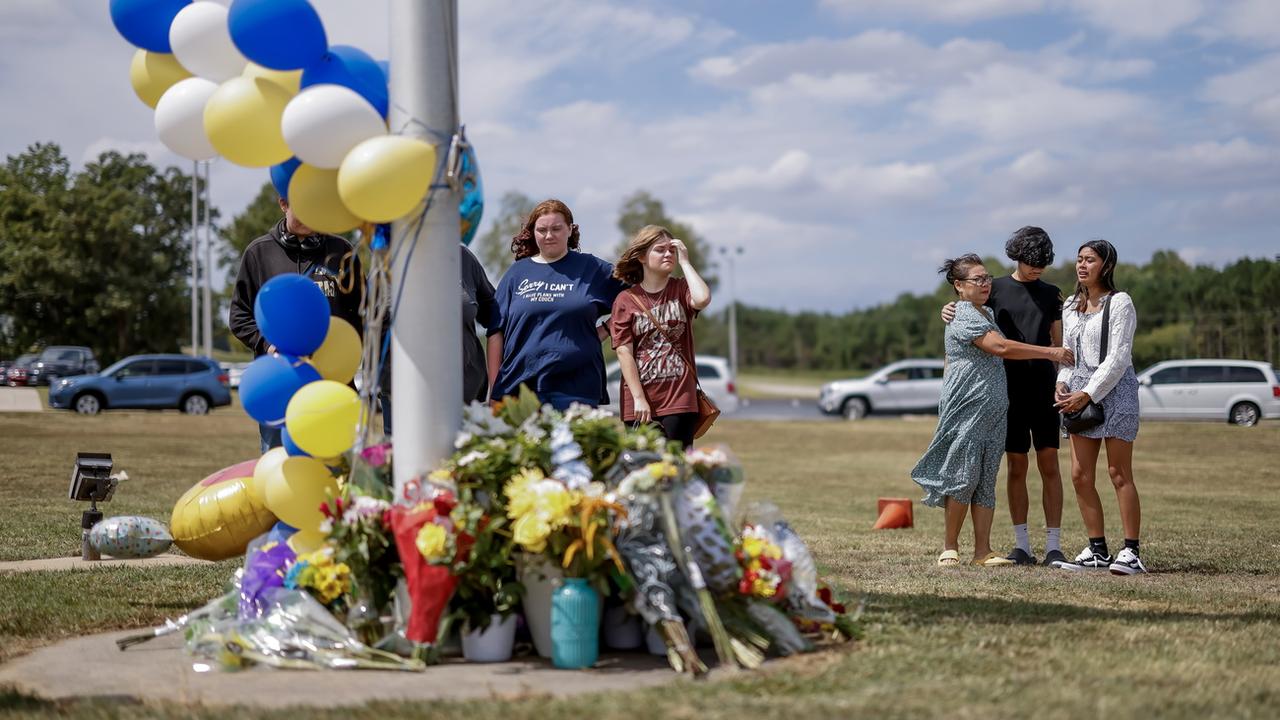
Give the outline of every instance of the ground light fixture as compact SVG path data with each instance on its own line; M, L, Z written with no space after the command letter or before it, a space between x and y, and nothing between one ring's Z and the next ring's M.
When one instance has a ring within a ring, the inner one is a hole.
M113 463L111 455L107 453L79 452L71 475L69 498L75 501L87 501L91 503L91 508L83 512L81 521L82 537L82 560L100 560L100 554L90 541L90 531L95 524L103 519L103 513L98 510L96 503L110 501L119 482L119 477L112 475Z

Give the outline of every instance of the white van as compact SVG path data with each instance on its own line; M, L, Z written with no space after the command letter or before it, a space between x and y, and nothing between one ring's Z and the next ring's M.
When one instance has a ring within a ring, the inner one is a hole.
M700 387L717 406L724 415L737 411L740 403L727 359L719 356L695 355L697 377ZM618 396L621 384L621 371L618 361L613 361L606 366L607 381L610 403L602 407L616 414L620 412Z
M1140 412L1141 419L1190 419L1223 420L1246 427L1255 425L1262 419L1280 419L1280 379L1275 368L1264 362L1241 360L1217 360L1200 359L1165 361L1148 368L1138 375Z

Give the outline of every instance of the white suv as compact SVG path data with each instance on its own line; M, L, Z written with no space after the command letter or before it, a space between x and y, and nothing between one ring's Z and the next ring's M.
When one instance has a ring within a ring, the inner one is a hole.
M695 355L697 378L702 389L724 414L735 412L738 408L740 403L727 359L719 356ZM619 405L619 395L621 384L621 372L619 362L613 361L606 366L607 386L610 398L610 403L602 407L616 414L620 412Z
M881 413L936 412L940 401L945 361L938 359L910 359L896 362L879 369L864 378L836 381L822 385L817 406L826 414L841 414L849 420L859 419L873 412Z
M1158 363L1138 374L1140 415L1144 419L1198 419L1223 420L1246 427L1255 425L1261 419L1280 419L1280 381L1275 368L1263 362L1240 360L1177 360Z

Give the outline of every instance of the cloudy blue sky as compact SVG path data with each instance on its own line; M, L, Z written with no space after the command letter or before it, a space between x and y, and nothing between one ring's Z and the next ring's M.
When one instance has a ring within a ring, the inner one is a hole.
M565 199L578 216L587 249L605 254L618 241L615 217L621 198L640 187L651 191L712 243L744 247L736 288L747 303L844 312L935 285L938 261L963 251L998 252L1009 232L1026 223L1046 227L1065 256L1089 236L1112 239L1125 259L1144 260L1156 249L1175 249L1188 261L1220 264L1243 256L1272 257L1280 247L1280 0L627 0L460 0L461 112L477 147L490 200L509 189ZM0 16L0 153L13 154L35 141L57 141L76 163L109 148L145 151L156 162L187 164L157 143L149 110L131 92L127 71L133 50L110 26L106 0L1 0ZM388 57L386 0L315 0L332 42L358 45L378 57ZM221 162L214 169L214 200L227 218L246 205L266 175Z

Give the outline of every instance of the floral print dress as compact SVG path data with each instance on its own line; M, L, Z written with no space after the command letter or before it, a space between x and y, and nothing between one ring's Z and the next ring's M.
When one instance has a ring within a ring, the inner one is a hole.
M994 508L996 479L1004 453L1008 399L1003 360L980 349L973 342L989 332L999 330L987 312L966 301L958 301L955 319L946 327L945 344L947 364L939 408L939 422L932 442L911 473L912 478L925 492L924 505L942 508L948 495L962 503Z

